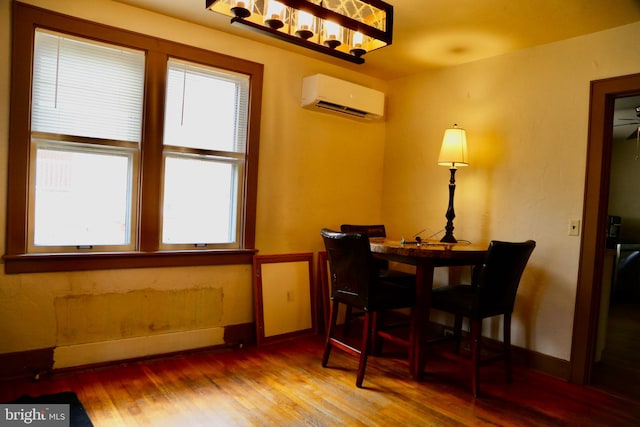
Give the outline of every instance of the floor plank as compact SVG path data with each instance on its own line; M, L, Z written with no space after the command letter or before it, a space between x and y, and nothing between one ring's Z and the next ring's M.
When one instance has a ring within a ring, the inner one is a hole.
M538 373L515 367L513 384L506 385L500 364L481 371L483 397L474 400L470 390L470 378L463 365L430 352L425 378L419 382L411 380L406 359L386 356L370 358L362 390L355 387L356 359L342 352L333 351L327 368L320 367L323 338L309 335L280 344L231 350L208 350L168 357L95 368L60 372L45 376L38 382L23 380L0 383L0 401L6 402L24 394L36 395L68 390L76 391L95 426L391 426L634 426L640 425L640 402L621 398L587 387L576 386Z

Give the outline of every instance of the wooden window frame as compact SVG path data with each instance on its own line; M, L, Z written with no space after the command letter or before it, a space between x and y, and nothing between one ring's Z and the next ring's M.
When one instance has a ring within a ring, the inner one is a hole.
M263 77L264 65L194 47L100 24L16 2L13 6L12 68L10 110L7 229L6 250L4 258L6 274L14 273L152 267L234 264L252 264L255 251L255 236L257 189L257 175ZM142 169L140 177L138 231L138 249L128 252L75 253L28 253L28 217L31 93L33 47L35 28L43 28L76 36L146 51L144 114L141 150ZM250 75L249 113L247 135L244 212L242 216L243 226L240 249L182 250L177 251L159 250L161 231L161 195L163 143L162 138L166 73L166 66L169 56Z

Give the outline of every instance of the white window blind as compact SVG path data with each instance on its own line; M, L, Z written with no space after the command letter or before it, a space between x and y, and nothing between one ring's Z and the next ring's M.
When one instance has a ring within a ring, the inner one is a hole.
M35 38L34 71L32 103L32 131L122 141L140 142L143 101L145 56L143 52L75 39L65 35L37 30Z
M168 62L168 78L166 102L164 145L211 150L244 153L246 141L249 83L248 76L233 73L172 59Z

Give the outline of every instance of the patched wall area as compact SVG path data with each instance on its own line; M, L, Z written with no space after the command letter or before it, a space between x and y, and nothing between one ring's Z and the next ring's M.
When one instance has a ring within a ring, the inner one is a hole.
M223 309L223 290L219 288L202 288L181 290L159 291L149 289L132 291L125 293L112 293L96 295L72 295L56 298L54 302L57 325L57 342L59 346L117 339L137 337L172 332L214 327L222 325Z

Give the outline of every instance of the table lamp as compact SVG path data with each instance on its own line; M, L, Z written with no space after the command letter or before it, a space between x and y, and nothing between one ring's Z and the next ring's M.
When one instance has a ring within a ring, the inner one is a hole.
M444 136L438 161L438 165L450 167L449 198L448 207L446 213L447 223L445 227L445 234L440 242L453 243L457 242L453 234L454 227L453 220L455 218L454 205L455 179L455 174L457 167L468 166L468 156L465 130L454 124L453 128L446 129Z

